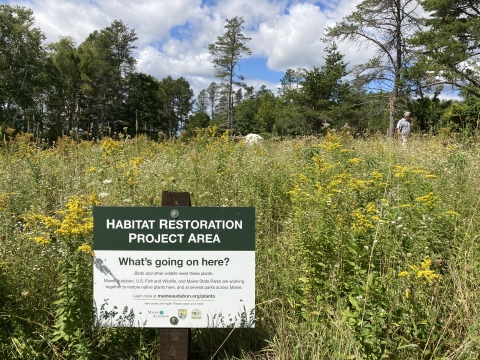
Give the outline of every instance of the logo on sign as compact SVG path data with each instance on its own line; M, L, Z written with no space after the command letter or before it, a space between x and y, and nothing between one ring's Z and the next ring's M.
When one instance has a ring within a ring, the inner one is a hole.
M194 319L201 319L201 311L198 309L194 309L193 311L192 309L191 318Z
M186 319L187 315L187 309L179 309L178 312L178 317L181 319Z
M177 325L179 321L177 317L173 316L170 318L170 323L173 325Z

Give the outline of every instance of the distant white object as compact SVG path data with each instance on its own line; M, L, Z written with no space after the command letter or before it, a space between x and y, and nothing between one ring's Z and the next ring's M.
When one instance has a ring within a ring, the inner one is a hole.
M245 136L245 143L250 144L255 144L263 140L263 139L260 135L251 133Z

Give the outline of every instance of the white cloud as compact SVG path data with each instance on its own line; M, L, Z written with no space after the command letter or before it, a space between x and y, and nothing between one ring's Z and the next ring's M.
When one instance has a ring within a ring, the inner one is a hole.
M48 41L52 42L57 41L59 36L71 35L79 44L92 32L109 26L113 20L121 20L131 28L135 28L139 39L137 46L144 46L152 42L161 41L168 38L170 29L175 26L182 25L199 10L201 0L184 0L166 1L144 0L140 1L118 0L99 0L95 1L77 0L53 1L55 0L30 1L21 0L13 3L32 9L38 25L47 36Z
M284 71L289 68L295 69L301 67L311 69L315 66L323 66L325 53L324 49L328 45L320 41L326 26L334 24L355 10L356 6L362 0L341 0L336 2L326 1L321 6L308 3L298 3L290 5L287 9L287 13L270 18L261 23L257 32L253 37L252 46L254 53L268 57L268 67L273 70ZM372 57L371 53L366 52L360 53L358 49L345 43L339 43L338 47L340 52L345 55L345 61L349 62L352 66L366 61Z
M282 71L288 68L305 67L310 67L314 64L318 64L318 60L323 53L324 45L318 40L323 32L323 27L327 20L326 16L321 12L319 7L308 3L292 5L289 9L288 14L284 14L270 19L260 24L258 32L252 42L252 50L258 54L267 56L268 60L267 64L269 68Z
M159 51L151 46L146 47L138 52L138 70L153 75L160 79L168 75L170 75L175 78L182 76L213 76L213 68L209 58L209 54L205 52L197 54L190 52L180 52L186 46L177 40L171 40L163 46L164 52Z
M108 27L113 20L121 20L130 28L135 29L138 37L134 54L138 61L138 70L154 76L160 79L168 75L177 78L182 76L188 80L196 92L206 87L213 81L213 67L207 48L208 44L216 41L217 36L222 35L225 19L239 15L244 17L245 35L251 37L252 41L248 45L256 56L264 56L268 58L267 64L270 69L284 71L288 68L322 66L325 45L319 41L326 25L331 24L352 12L360 0L287 0L222 0L202 6L201 0L66 0L62 1L46 0L19 0L10 2L31 8L34 12L37 24L46 35L49 42L56 42L60 36L72 36L80 45L91 32ZM370 54L358 54L358 50L346 44L339 44L340 51L346 55L345 61L355 64L364 59L368 59ZM248 84L257 86L265 84L274 90L278 85L261 79L251 79ZM180 30L181 35L176 38L171 36L172 29Z

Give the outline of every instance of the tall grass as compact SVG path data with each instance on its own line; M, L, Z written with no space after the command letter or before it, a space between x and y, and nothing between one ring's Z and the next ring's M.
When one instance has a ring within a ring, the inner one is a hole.
M114 206L161 206L161 191L190 191L193 206L256 206L256 329L197 329L193 331L193 359L258 359L477 359L480 351L479 282L480 259L479 200L480 157L477 147L415 138L406 149L385 139L354 140L347 135L330 134L321 139L270 141L251 146L235 141L211 128L200 133L188 143L171 141L156 143L140 137L128 143L105 139L101 143L75 142L68 138L59 139L55 147L44 150L37 149L26 133L5 141L0 148L0 358L25 359L153 359L160 345L155 329L93 327L92 296L92 209L93 205ZM105 313L106 317L129 319L129 313Z

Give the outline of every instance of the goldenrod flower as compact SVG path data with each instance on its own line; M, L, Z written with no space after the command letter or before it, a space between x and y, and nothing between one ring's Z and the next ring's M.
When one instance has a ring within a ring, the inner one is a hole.
M373 181L371 180L363 180L357 179L352 177L349 181L348 184L349 189L352 191L361 191L366 189Z
M374 228L374 226L369 220L361 211L360 209L355 209L352 213L352 218L353 216L354 220L352 224L352 228L354 232L360 235L368 231L369 229Z
M135 157L131 159L130 160L130 164L135 168L139 166L144 160L143 158L139 157Z
M399 178L405 178L405 177L409 170L409 168L404 166L395 166L393 170L394 176L394 177Z
M430 283L435 279L441 278L439 274L435 273L435 271L430 269L431 263L432 263L430 258L426 258L421 264L419 268L419 266L411 265L408 267L411 269L415 272L415 277L419 280L425 280L429 283ZM425 284L425 281L420 283Z
M34 237L29 239L32 240L40 244L45 245L49 244L50 243L50 239L43 237Z
M109 138L104 138L106 139L102 140L101 147L104 153L105 157L109 155L114 152L120 151L120 149L122 145L122 143L118 141L114 141L113 139Z
M100 200L99 196L95 190L92 194L93 195L88 196L88 203L95 206L99 204Z
M379 181L383 179L383 174L377 171L373 171L371 174L371 176L375 179L373 180Z
M339 148L343 147L343 145L337 142L324 141L326 142L318 146L325 150L331 152Z
M427 173L427 171L420 169L415 169L410 172L415 173L423 174Z
M367 212L367 213L371 214L376 213L377 210L376 207L375 203L371 202L369 202L366 206L365 208Z
M348 160L348 163L356 164L362 162L364 162L364 160L359 158L352 158Z
M435 207L438 200L438 197L433 194L433 192L429 192L428 194L420 197L417 197L415 200L430 210L434 208Z
M421 268L424 269L429 269L429 268L431 265L431 260L430 258L426 258L421 264Z
M76 197L71 197L67 202L65 210L57 212L64 217L58 229L54 233L61 236L84 235L91 233L93 229L93 217L91 217L91 212L86 209L86 202Z
M83 244L78 247L78 251L82 252L89 253L93 256L94 256L94 253L92 247L88 245L84 244Z

